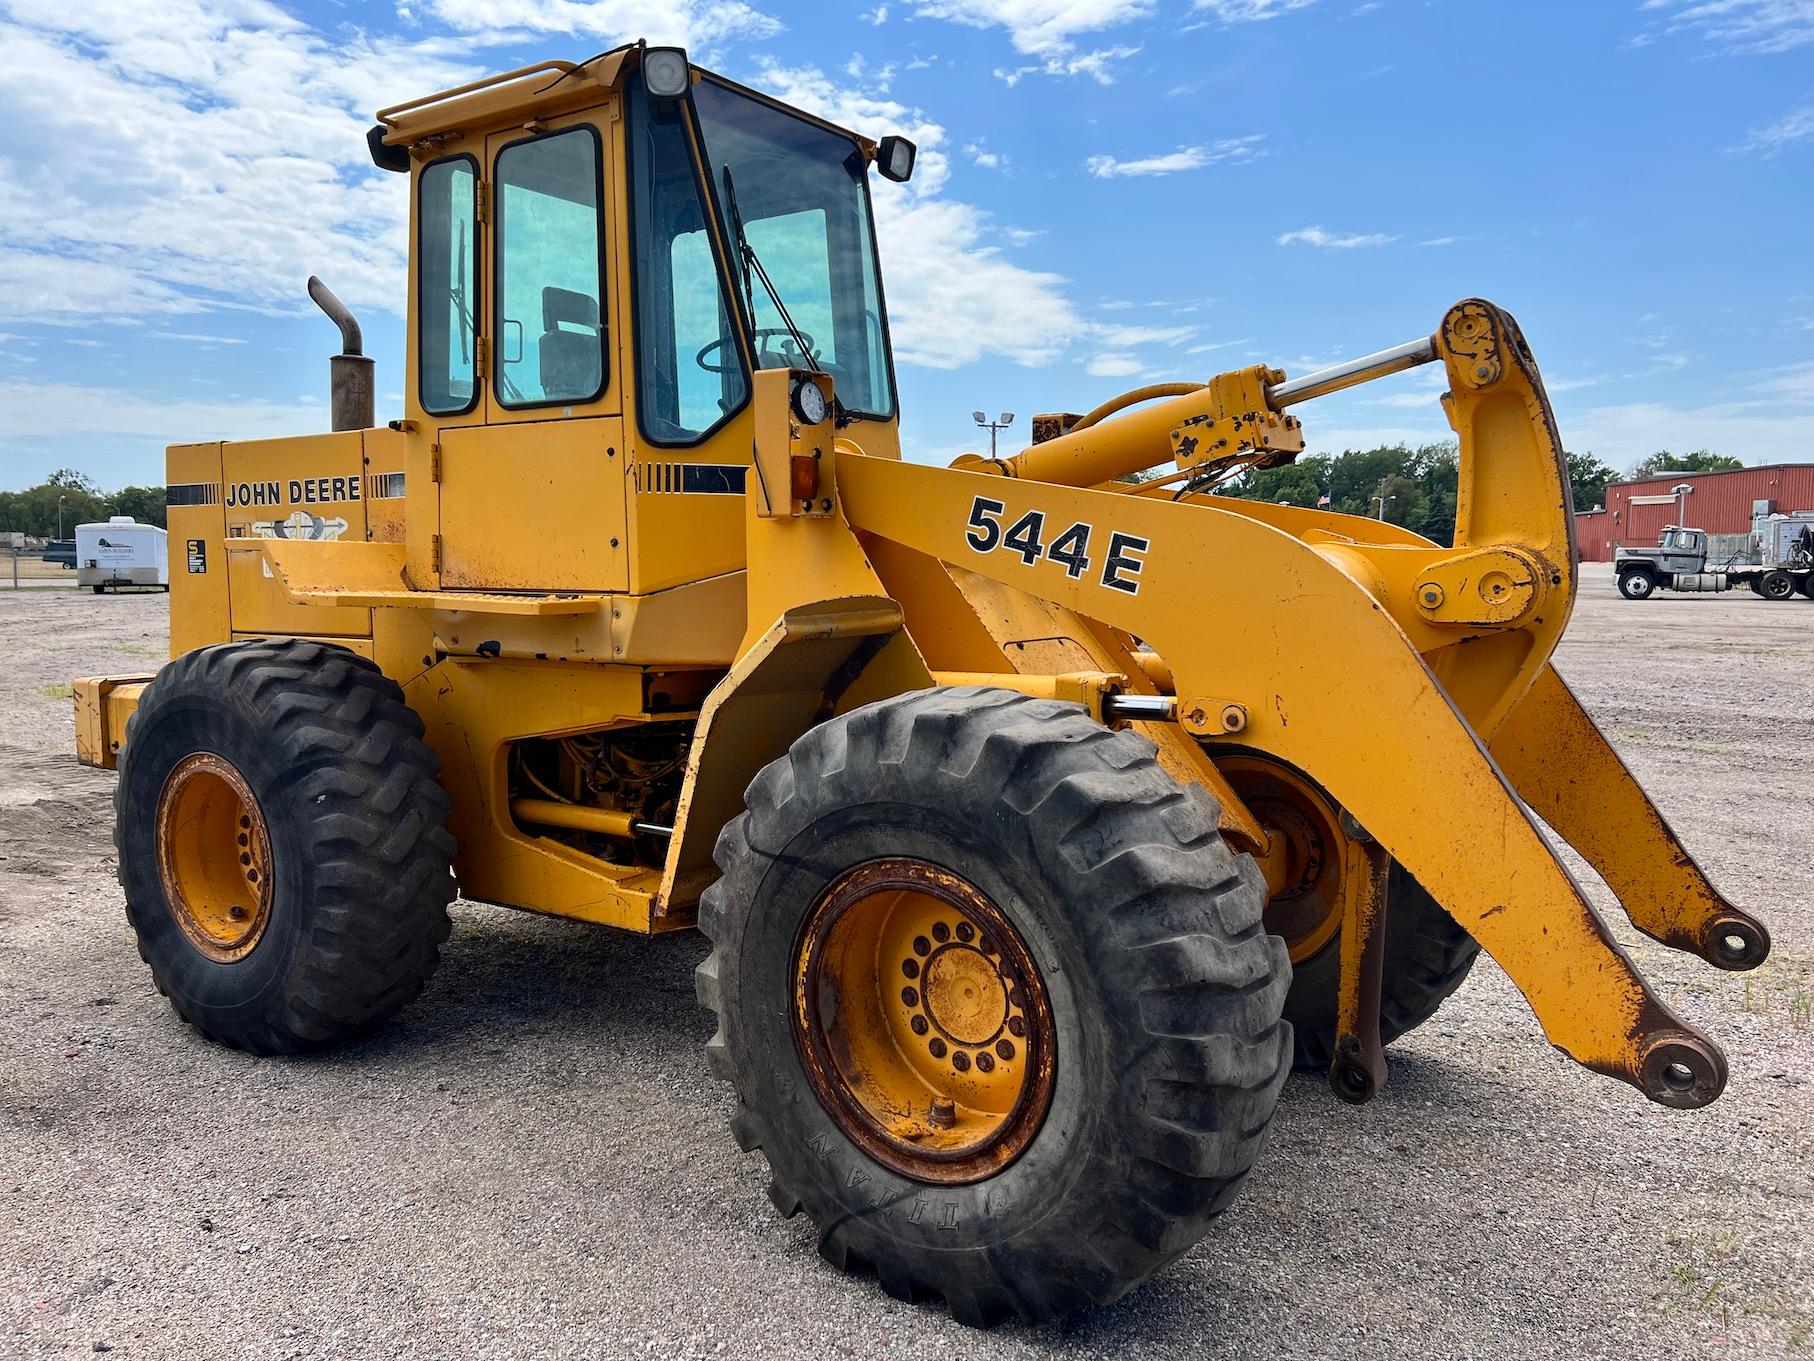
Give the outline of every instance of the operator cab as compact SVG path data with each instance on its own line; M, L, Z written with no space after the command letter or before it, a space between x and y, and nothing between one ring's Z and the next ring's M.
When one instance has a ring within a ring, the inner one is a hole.
M414 177L411 331L404 434L432 460L430 477L407 479L409 576L421 588L651 592L742 567L742 494L752 458L758 371L782 369L814 378L841 438L879 456L898 456L895 378L873 227L868 166L897 181L911 175L915 148L899 136L875 142L690 65L681 49L637 45L581 63L548 62L381 111L369 139L376 163Z
M1659 541L1659 547L1668 552L1695 553L1705 546L1706 532L1677 526L1669 526L1663 531Z

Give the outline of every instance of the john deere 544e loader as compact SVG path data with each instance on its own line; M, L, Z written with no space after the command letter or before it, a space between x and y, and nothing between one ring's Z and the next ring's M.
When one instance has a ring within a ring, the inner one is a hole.
M342 1040L404 1006L433 971L454 894L652 934L699 926L713 943L697 991L719 1021L708 1058L737 1091L736 1138L768 1157L777 1207L811 1215L832 1262L871 1265L890 1294L944 1296L960 1319L1043 1318L1118 1296L1194 1243L1248 1172L1291 1064L1325 1069L1340 1097L1365 1102L1386 1078L1381 1046L1429 1017L1485 948L1517 983L1555 1047L1669 1107L1705 1106L1727 1080L1720 1049L1653 996L1539 833L1540 817L1602 874L1642 932L1726 970L1755 968L1769 950L1764 927L1720 898L1549 663L1577 585L1566 467L1538 370L1513 319L1479 299L1452 306L1428 338L1295 380L1264 366L1129 393L1087 414L1040 417L1031 447L942 469L904 462L866 176L909 177L914 146L859 136L691 66L682 51L634 46L579 64L552 61L384 110L368 139L377 164L408 177L413 202L406 416L372 429L370 372L352 317L316 285L344 333L331 435L170 448L171 660L157 674L77 683L80 756L117 769L119 875L144 957L179 1013L212 1040L267 1054ZM1245 468L1289 463L1305 442L1294 408L1322 394L1427 362L1443 366L1461 473L1453 547L1371 520L1215 496L1212 487Z

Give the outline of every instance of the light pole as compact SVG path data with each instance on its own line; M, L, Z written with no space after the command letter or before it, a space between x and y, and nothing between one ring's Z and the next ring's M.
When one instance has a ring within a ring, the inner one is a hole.
M989 429L991 437L991 460L997 456L997 435L998 431L1011 425L1014 419L1014 414L1005 412L1000 414L999 419L992 421L986 418L985 413L979 410L972 413L975 423L980 427Z
M63 511L65 496L59 493L58 500L58 528L57 537L60 541L63 536Z
M1383 494L1378 494L1373 498L1377 504L1377 509L1376 518L1384 521L1384 513L1385 505L1389 502L1395 502L1396 496L1387 496Z

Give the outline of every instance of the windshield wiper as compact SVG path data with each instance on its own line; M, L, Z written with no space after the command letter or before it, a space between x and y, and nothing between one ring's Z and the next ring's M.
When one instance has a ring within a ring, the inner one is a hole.
M816 372L824 374L824 368L808 346L802 333L796 325L753 247L748 241L736 194L731 168L727 164L722 172L729 218L743 270L743 279L746 304L752 324L756 321L751 276L759 279L804 361Z

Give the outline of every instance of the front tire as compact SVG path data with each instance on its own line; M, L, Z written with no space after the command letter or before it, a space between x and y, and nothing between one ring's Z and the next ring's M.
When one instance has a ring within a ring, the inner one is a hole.
M398 687L370 662L345 649L296 640L271 640L204 647L167 663L143 694L121 752L115 800L119 876L142 958L179 1015L211 1040L258 1054L286 1053L349 1039L394 1013L418 993L438 962L454 890L448 797L436 781L439 764Z
M838 1267L872 1266L896 1298L944 1297L959 1321L1046 1320L1119 1297L1192 1246L1231 1198L1254 1161L1290 1062L1290 1030L1279 1018L1291 974L1283 943L1263 930L1264 884L1253 862L1224 845L1212 796L1164 774L1147 739L1102 728L1077 707L982 687L903 694L821 724L759 774L715 850L722 877L703 897L700 924L715 948L698 972L699 997L719 1021L707 1053L740 1096L733 1127L745 1151L761 1148L772 1170L771 1199L785 1215L804 1209L820 1227L820 1252ZM1023 1075L1005 1089L988 1084L1019 1063ZM933 976L949 951L949 980Z
M1620 592L1626 599L1637 601L1648 599L1654 592L1656 584L1655 579L1647 571L1639 570L1619 574L1617 585Z

